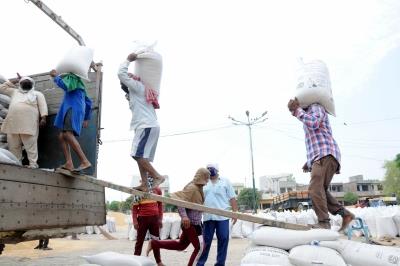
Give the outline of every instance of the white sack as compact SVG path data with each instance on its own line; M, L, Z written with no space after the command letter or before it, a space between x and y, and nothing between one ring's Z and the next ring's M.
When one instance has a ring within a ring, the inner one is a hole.
M339 234L340 233L325 229L313 229L305 231L297 230L292 230L279 228L269 227L265 226L260 228L253 232L251 238L253 243L257 245L261 245L274 247L283 249L288 250L296 246L308 244L315 240L323 241L321 240L335 240L339 238Z
M254 229L254 223L246 221L243 221L242 224L242 234L244 238L247 238L248 237L253 233Z
M82 78L88 80L88 74L91 63L93 60L93 49L83 46L77 46L68 51L64 57L59 63L56 68L57 73L63 75L61 74L73 73Z
M307 63L302 62L298 72L297 86L296 97L299 101L300 107L304 108L314 103L318 103L322 105L329 114L335 116L335 106L333 97L331 87L330 79L328 69L326 65L323 61L319 60L314 60Z
M9 151L5 149L1 148L0 149L0 163L3 163L17 165L21 165L21 162Z
M172 220L170 233L169 235L172 240L174 240L178 238L181 230L181 219L176 217Z
M11 99L8 95L0 94L0 104L5 108L9 108L9 105L11 101Z
M357 241L341 240L336 241L322 241L318 244L321 246L331 248L337 250L342 256L346 263L352 266L390 266L399 265L400 261L400 249L393 247L378 245L374 245L356 242Z
M137 230L133 227L135 226L131 226L131 227L128 233L128 239L131 241L136 241L137 237Z
M291 263L297 266L313 266L317 265L326 266L346 266L345 262L341 256L336 250L329 248L317 246L309 245L302 245L293 248L290 251L289 259Z
M163 225L161 229L160 230L160 239L163 240L167 239L169 237L171 230L172 225L172 221L170 217L163 217L163 222L162 220Z
M377 236L377 228L376 219L375 215L371 214L366 214L363 220L365 224L367 224L369 231L372 237L376 238Z
M87 226L85 227L86 233L87 234L89 234L90 235L94 233L94 229L93 226Z
M394 216L393 217L393 221L394 221L398 231L399 236L400 234L400 215L398 214Z
M90 263L93 263L98 264L102 266L154 266L157 264L149 258L144 256L139 256L123 254L118 253L114 252L104 252L95 255L89 256L81 256L85 259Z
M237 220L237 222L233 225L230 228L230 236L233 238L243 238L242 229L242 225L243 221L241 220Z
M398 232L398 231L392 216L378 216L376 217L377 235L378 239L381 239L385 237L390 237L394 238L397 236Z
M0 84L4 83L5 82L9 80L7 79L2 75L0 75Z
M253 247L248 249L245 256L241 259L241 266L246 265L259 264L264 265L268 265L293 266L289 261L289 253L281 249L270 247L266 247L260 246L258 247Z
M135 61L135 66L134 75L139 76L144 84L155 90L159 93L162 74L162 56L154 50L155 43L151 44L151 45L139 42L135 42L135 47L133 52L137 53L137 58Z

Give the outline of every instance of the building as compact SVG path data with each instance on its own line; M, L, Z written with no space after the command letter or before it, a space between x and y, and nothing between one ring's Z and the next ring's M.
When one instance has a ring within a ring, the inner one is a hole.
M236 195L238 196L240 193L244 188L244 183L232 183L232 185L234 189Z
M283 174L273 175L263 176L259 178L259 183L260 191L268 195L275 195L279 194L296 190L296 182L292 174L289 174L285 173Z

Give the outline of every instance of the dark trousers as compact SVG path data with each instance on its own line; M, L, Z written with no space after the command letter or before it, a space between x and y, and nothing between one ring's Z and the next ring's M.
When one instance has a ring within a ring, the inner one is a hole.
M318 222L329 222L329 211L331 214L335 214L342 210L343 210L343 206L332 196L328 190L329 185L335 173L337 172L339 165L337 161L333 156L329 155L320 159L312 163L311 179L308 191L311 198L314 210L318 218Z
M159 225L159 216L155 215L156 216L139 216L138 218L138 222L137 239L136 241L134 255L136 255L140 256L142 252L142 250L143 244L148 230L150 234L152 239L159 239L160 230ZM158 253L154 250L154 254L155 258L160 256L159 250Z
M204 237L205 245L204 250L196 266L204 266L207 260L213 239L214 233L215 231L217 238L217 258L215 266L224 266L227 254L229 239L229 220L215 221L204 221Z
M151 243L157 264L161 262L161 257L159 256L160 252L160 249L176 250L181 251L185 250L191 243L194 248L194 250L187 265L192 266L198 259L203 250L203 243L202 230L200 225L191 225L188 229L182 228L182 233L179 240L152 240ZM156 257L156 252L157 250L158 257Z

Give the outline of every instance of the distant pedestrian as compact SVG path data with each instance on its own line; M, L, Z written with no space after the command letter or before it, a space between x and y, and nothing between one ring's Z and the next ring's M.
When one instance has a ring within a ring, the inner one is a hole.
M34 249L48 250L52 250L52 248L48 247L49 242L49 238L43 238L45 239L40 239L38 244Z
M190 266L194 265L198 260L203 250L203 245L202 226L201 222L202 218L202 212L200 211L179 207L177 208L182 220L182 233L179 240L151 240L148 247L147 254L148 255L152 249L155 255L159 253L160 249L165 249L183 251L192 243L194 250L187 265ZM207 184L210 174L208 170L204 168L200 168L196 173L192 181L181 191L171 194L172 198L178 199L189 202L200 204L204 204L204 198L203 187ZM165 265L161 262L161 257L156 256L156 261L159 266Z
M204 237L205 245L204 250L196 266L204 266L207 260L214 234L216 232L217 240L217 256L215 266L224 266L225 264L228 249L229 237L229 219L225 217L207 213L203 214L204 230ZM238 211L238 207L235 192L231 184L228 179L220 177L218 164L214 163L206 165L210 173L210 179L205 187L203 188L205 196L205 201L204 205L208 207L224 210L231 210L235 212ZM236 218L231 221L234 225L236 222Z
M325 109L322 105L316 103L312 104L303 110L300 106L297 98L288 102L288 108L291 113L302 122L305 134L305 140L307 152L307 161L303 167L303 172L311 172L311 179L309 187L309 194L311 198L314 210L318 218L318 223L316 227L321 228L330 229L330 225L329 212L334 215L338 214L343 217L343 222L340 230L344 230L354 218L353 214L345 208L332 196L328 190L330 184L335 173L340 173L340 162L341 156L339 148L333 137L328 115Z

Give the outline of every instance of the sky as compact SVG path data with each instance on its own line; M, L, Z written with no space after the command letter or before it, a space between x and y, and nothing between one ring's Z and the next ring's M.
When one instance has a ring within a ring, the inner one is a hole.
M103 62L102 142L98 162L98 178L123 185L130 185L132 177L139 175L136 164L129 155L133 132L129 131L131 114L117 77L118 66L132 50L134 40L157 41L156 50L163 55L163 71L160 100L161 108L157 112L161 128L154 166L160 173L170 175L171 192L179 190L192 179L196 170L210 162L219 163L221 176L251 186L251 168L248 127L232 125L229 115L245 122L245 110L250 111L250 117L257 117L267 110L267 121L252 127L254 168L257 187L259 176L292 173L299 183L309 183L309 175L301 172L306 156L302 124L287 111L287 102L295 95L297 59L301 57L306 61L320 59L326 62L330 73L337 117L330 117L334 135L342 152L342 173L334 177L333 182L346 182L349 176L361 174L367 179L382 179L384 175L383 161L393 159L400 150L400 111L398 107L400 76L397 71L400 67L400 1L303 1L209 0L195 1L175 0L165 1L148 0L144 1L120 0L107 1L45 0L46 4L81 35L87 46L94 49L94 62ZM77 43L35 6L22 0L1 0L2 42L0 52L0 74L13 78L16 72L26 75L45 72L54 68L66 52ZM107 189L106 200L122 200L128 195Z

